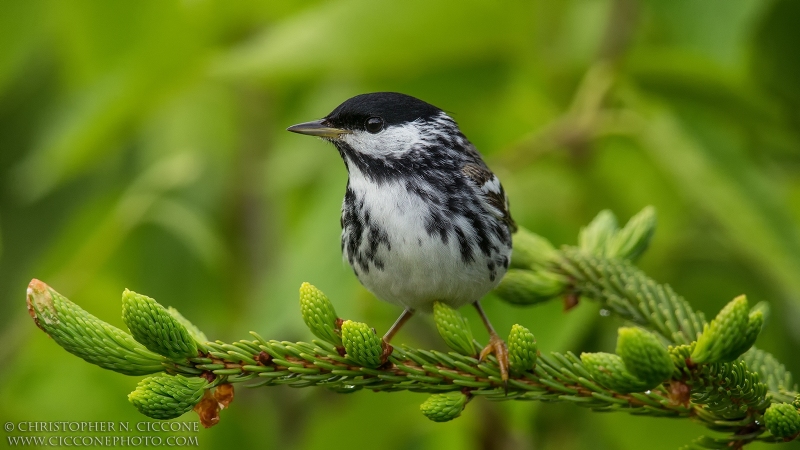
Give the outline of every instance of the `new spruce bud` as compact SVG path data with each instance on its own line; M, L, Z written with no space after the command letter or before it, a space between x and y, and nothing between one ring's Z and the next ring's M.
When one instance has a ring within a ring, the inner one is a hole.
M547 301L562 294L566 286L565 280L560 276L556 274L542 270L534 271L519 269L509 269L494 292L506 302L519 305L531 305Z
M631 218L625 226L614 234L606 243L606 256L634 261L647 249L654 233L657 221L655 208L648 206Z
M763 323L763 314L761 310L757 310L752 313L748 313L748 303L746 298L743 294L729 302L712 321L704 326L702 335L698 338L696 346L691 356L692 361L696 363L712 363L733 361L746 351L752 346L761 330Z
M607 242L612 239L618 228L616 216L609 210L603 210L585 227L581 229L578 239L578 245L581 250L587 253L600 256L604 256L606 250Z
M770 304L766 301L760 301L755 305L751 308L750 313L751 315L755 313L760 311L763 319L763 323L762 327L767 324L770 318L771 311Z
M748 318L748 323L744 333L744 338L739 347L732 350L732 354L736 354L736 358L737 358L750 349L754 344L760 333L763 328L765 317L764 312L760 310L750 311Z
M123 320L136 340L152 351L175 360L180 360L197 356L197 344L185 326L171 314L161 305L151 298L125 289L122 297L123 311Z
M800 433L800 414L793 405L786 403L774 403L769 406L764 414L765 425L772 435L782 438L792 438Z
M624 327L619 329L616 352L622 359L629 372L652 388L671 378L674 368L669 352L656 335L638 327Z
M27 292L27 305L29 313L37 325L65 350L95 365L127 375L145 375L160 372L164 369L161 362L166 362L165 358L148 350L141 344L137 342L127 333L93 316L39 280L34 279L30 282Z
M468 323L459 312L445 304L440 302L434 302L433 310L435 324L440 335L449 347L457 352L465 355L474 356L476 352L473 342L473 335Z
M621 357L615 354L603 353L582 353L580 357L587 371L591 374L594 381L607 388L621 393L642 392L653 387L653 386L638 378L628 371Z
M419 408L427 418L435 422L446 422L459 417L469 399L468 396L460 392L448 392L450 393L435 394L431 395Z
M370 368L376 368L382 364L381 357L383 351L382 340L367 324L347 320L342 325L342 340L347 356L359 365Z
M692 362L690 357L693 352L697 342L692 342L691 344L675 345L668 346L668 352L670 355L673 367L673 374L671 378L679 379L679 378L692 376L692 370L693 364L687 366L687 362Z
M304 281L300 288L300 303L302 316L305 323L314 335L325 341L338 346L342 346L342 338L336 330L338 317L332 304L325 294L314 286Z
M555 249L551 243L545 238L526 229L520 227L516 233L512 236L514 252L510 264L510 268L526 269L528 270L546 265L555 254Z
M508 348L509 366L513 373L520 374L534 369L538 356L538 347L534 335L526 328L518 324L514 324L511 329L507 343Z
M149 417L162 420L176 418L193 409L196 404L202 399L208 383L205 379L198 377L189 378L179 375L174 376L162 374L145 378L139 382L135 390L128 395L129 401L143 414Z

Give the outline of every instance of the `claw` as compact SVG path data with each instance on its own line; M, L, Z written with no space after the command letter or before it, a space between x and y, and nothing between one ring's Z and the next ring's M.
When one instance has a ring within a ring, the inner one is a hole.
M380 362L384 365L388 363L388 359L393 352L393 346L384 338L382 338L382 353L380 357Z
M508 351L506 343L493 331L490 335L490 340L488 344L480 353L480 360L482 361L490 354L494 354L497 360L498 365L503 383L507 387L509 377L508 368Z

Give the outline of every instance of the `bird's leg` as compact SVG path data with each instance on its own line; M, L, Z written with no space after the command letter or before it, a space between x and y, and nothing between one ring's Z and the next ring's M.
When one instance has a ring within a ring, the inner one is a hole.
M393 337L399 330L413 315L415 311L411 309L405 309L392 326L382 338L383 346L383 351L381 357L381 361L385 363L393 351L393 347L389 343Z
M490 340L486 347L480 352L480 360L484 360L486 356L493 353L497 360L503 383L506 385L509 377L508 372L508 351L506 343L498 336L481 306L479 302L475 302L474 305L478 312L490 336Z

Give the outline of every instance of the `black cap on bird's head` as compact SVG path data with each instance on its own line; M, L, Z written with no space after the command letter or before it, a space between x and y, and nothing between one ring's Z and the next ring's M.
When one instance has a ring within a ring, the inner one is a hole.
M366 131L370 133L377 133L390 126L413 122L419 120L428 120L441 114L442 110L430 104L409 95L392 92L378 92L358 95L343 102L324 118L317 121L303 123L289 127L288 131L331 139L335 139L344 134L349 134L355 131Z

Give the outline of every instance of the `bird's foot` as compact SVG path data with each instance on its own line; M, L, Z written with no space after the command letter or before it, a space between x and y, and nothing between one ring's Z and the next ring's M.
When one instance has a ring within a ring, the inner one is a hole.
M340 338L342 334L342 327L344 320L337 317L334 324L334 331ZM339 355L343 357L346 355L346 351L344 345L339 345L335 347Z
M490 332L490 340L488 344L480 353L480 360L482 361L490 354L494 354L497 360L498 365L503 383L507 387L509 375L508 368L509 364L508 359L508 351L506 343L494 332Z
M382 353L380 357L380 360L383 366L389 363L388 359L391 355L393 351L393 346L384 338L382 338Z

